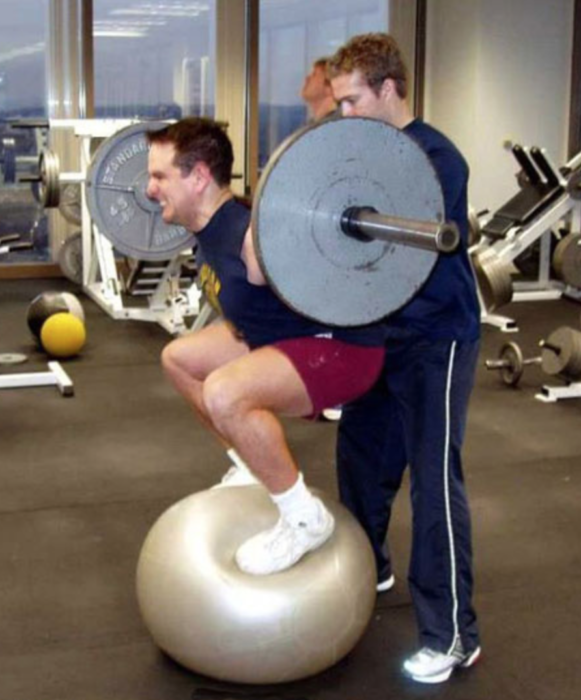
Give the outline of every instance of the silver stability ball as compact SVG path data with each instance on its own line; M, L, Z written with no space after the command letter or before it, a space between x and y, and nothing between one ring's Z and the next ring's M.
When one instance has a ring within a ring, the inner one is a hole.
M158 646L180 664L198 673L226 681L254 684L267 684L288 682L314 675L333 665L350 652L364 633L373 611L376 595L376 573L374 557L366 535L346 508L317 491L335 517L336 529L329 541L286 571L266 576L255 576L243 573L234 560L235 551L245 540L276 522L279 513L262 485L214 489L196 493L170 507L154 524L143 545L137 567L137 598L144 622Z

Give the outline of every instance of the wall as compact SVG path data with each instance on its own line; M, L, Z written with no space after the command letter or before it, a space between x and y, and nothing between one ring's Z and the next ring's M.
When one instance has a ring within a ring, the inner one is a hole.
M485 209L495 210L518 190L514 174L519 169L513 157L503 146L506 141L544 148L557 167L566 162L574 0L428 0L425 118L452 138L463 152L471 167L470 201L477 211Z

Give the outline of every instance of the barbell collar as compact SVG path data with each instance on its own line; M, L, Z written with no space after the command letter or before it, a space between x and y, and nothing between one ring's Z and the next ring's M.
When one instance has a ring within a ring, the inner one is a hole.
M346 208L341 217L341 229L346 235L361 241L368 241L378 240L395 243L435 252L450 253L456 250L460 242L459 230L455 224L448 222L427 221L405 218L380 213L372 207L359 206Z
M553 353L558 356L562 354L562 348L546 340L540 340L539 345L542 349L547 350Z

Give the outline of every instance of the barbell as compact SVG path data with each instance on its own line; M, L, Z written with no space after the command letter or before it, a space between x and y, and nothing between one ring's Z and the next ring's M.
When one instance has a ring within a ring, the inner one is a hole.
M461 236L456 225L445 221L443 196L437 176L427 156L415 141L401 131L380 121L359 117L327 121L306 127L292 135L274 152L260 178L253 204L252 229L258 261L269 284L285 303L301 314L329 325L355 326L374 322L397 310L412 298L426 281L441 254L455 251Z

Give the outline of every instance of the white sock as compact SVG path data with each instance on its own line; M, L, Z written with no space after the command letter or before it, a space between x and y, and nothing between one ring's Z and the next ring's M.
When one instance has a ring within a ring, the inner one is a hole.
M246 471L250 471L247 465L234 448L229 448L226 453L229 458L235 466L242 470Z
M277 506L283 518L292 524L297 524L302 521L311 521L317 518L319 511L318 501L314 497L305 484L302 472L299 476L294 485L284 492L276 494L271 494L271 498Z

